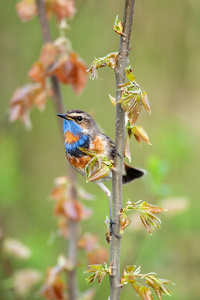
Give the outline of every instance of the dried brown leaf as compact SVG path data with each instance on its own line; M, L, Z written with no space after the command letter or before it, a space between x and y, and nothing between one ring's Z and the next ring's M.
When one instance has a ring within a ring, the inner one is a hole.
M52 12L56 15L57 19L59 22L63 19L68 18L73 18L76 12L75 3L73 0L54 0L52 4Z
M79 240L77 244L79 248L84 249L85 249L86 252L90 252L97 248L99 238L97 238L99 237L90 233L85 233Z
M45 282L40 291L41 294L46 298L50 300L65 300L64 293L66 286L64 282L61 278L59 273L53 274L52 274L54 270L53 268L48 270Z
M83 61L78 57L76 53L71 53L69 56L63 55L52 65L48 71L48 75L52 75L54 74L57 76L58 80L64 84L71 85L73 89L76 94L80 94L83 90L87 81L87 78L86 67Z
M60 217L58 221L58 231L60 235L66 238L70 237L69 236L68 220L64 217Z
M31 250L26 246L19 241L11 238L7 238L3 240L3 250L5 254L12 256L19 259L28 259L31 255Z
M16 4L16 10L18 15L20 19L24 22L31 20L37 13L37 9L36 4L34 0L22 0Z
M93 264L102 264L102 263L107 261L108 259L108 254L107 250L103 247L101 247L99 246L98 248L91 251L87 253L88 265Z
M35 62L31 68L28 73L29 78L33 81L35 82L39 82L43 84L44 84L45 80L45 70L43 65L40 61L36 61L38 62Z
M57 54L57 50L55 46L51 43L46 43L48 44L45 44L42 48L40 55L39 61L41 62L45 69L46 68L47 68L53 64L55 60Z
M47 87L40 84L42 83L31 83L17 89L11 97L9 115L9 121L12 122L17 121L15 120L20 119L27 128L30 128L31 124L29 116L29 112L31 108L35 105L36 106L40 109L44 108L48 97L52 96L52 91Z
M74 221L86 220L87 219L92 215L92 210L76 200L75 200L71 199L73 200L63 201L63 211L65 215L65 216Z
M14 290L15 290L16 294L22 297L26 296L30 291L32 287L40 281L42 276L40 271L33 269L25 269L23 270L15 271L12 277Z

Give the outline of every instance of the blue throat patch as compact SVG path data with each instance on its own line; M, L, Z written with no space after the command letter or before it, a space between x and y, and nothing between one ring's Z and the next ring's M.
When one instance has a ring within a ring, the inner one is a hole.
M79 148L80 147L87 149L89 148L89 136L83 134L83 130L81 126L76 123L72 120L64 120L63 127L63 129L64 133L69 132L70 132L75 136L80 136L79 140L73 143L66 143L65 141L65 147L66 153L70 155L70 156L79 157L81 157L87 155L83 153Z
M75 135L76 136L81 135L83 130L82 127L72 120L69 119L69 120L64 119L63 128L64 133L68 131Z

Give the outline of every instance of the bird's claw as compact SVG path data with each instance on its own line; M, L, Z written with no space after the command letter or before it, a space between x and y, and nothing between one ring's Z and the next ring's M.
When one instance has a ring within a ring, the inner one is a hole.
M116 224L113 219L110 219L110 235L113 235L117 238L121 239L121 235L115 234L115 233L112 226L114 225L112 224Z

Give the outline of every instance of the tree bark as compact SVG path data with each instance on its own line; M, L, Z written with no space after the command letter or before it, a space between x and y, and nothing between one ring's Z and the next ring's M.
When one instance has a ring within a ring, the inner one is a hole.
M116 102L120 101L121 93L117 90L117 85L125 83L125 69L128 65L129 61L129 51L130 39L132 24L135 2L135 0L126 0L125 5L123 23L123 34L120 39L120 44L118 56L116 70L115 68L116 84ZM113 217L115 224L114 229L115 233L119 234L120 226L120 214L122 207L122 173L123 161L124 160L117 156L115 158L115 170L113 173L112 187L113 195ZM121 239L116 237L113 235L111 240L110 251L110 262L112 262L113 268L113 276L110 277L110 300L116 300L120 299L121 290L120 281L120 255ZM121 108L121 104L117 102L116 106L116 110L115 139L116 148L121 157L124 157L125 137L125 111Z

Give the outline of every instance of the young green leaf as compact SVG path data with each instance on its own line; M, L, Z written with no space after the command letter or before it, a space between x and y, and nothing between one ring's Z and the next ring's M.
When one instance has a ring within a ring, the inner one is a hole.
M141 144L141 140L142 140L146 143L150 145L151 145L150 140L149 142L149 138L146 132L143 128L144 127L134 125L131 129L131 130L135 137L137 141Z
M156 216L153 214L158 214L167 210L154 205L149 204L146 202L142 202L140 201L136 203L131 202L130 199L128 199L126 205L123 209L121 213L125 215L128 210L135 210L139 212L140 214L140 218L143 224L147 230L150 235L155 226L156 227L160 228L161 220Z
M117 14L115 21L115 24L113 25L114 29L115 32L119 34L124 35L123 32L123 27L121 21L120 22Z
M171 291L164 285L169 284L169 283L174 285L175 284L170 281L165 279L157 278L152 274L153 275L149 274L151 275L144 275L144 279L145 278L148 285L152 287L155 291L157 295L159 300L163 299L162 298L162 294L165 294L170 296L172 295Z
M111 277L112 273L112 263L108 269L106 262L104 265L90 265L89 268L85 273L91 273L91 277L90 275L86 280L88 284L94 282L97 278L98 280L98 284L100 284L106 275L109 274Z
M98 76L97 69L105 66L109 66L111 69L115 69L117 60L117 57L118 53L116 52L113 53L110 53L104 57L99 58L94 60L91 65L89 69L86 71L90 73L90 76L92 80L99 77Z

